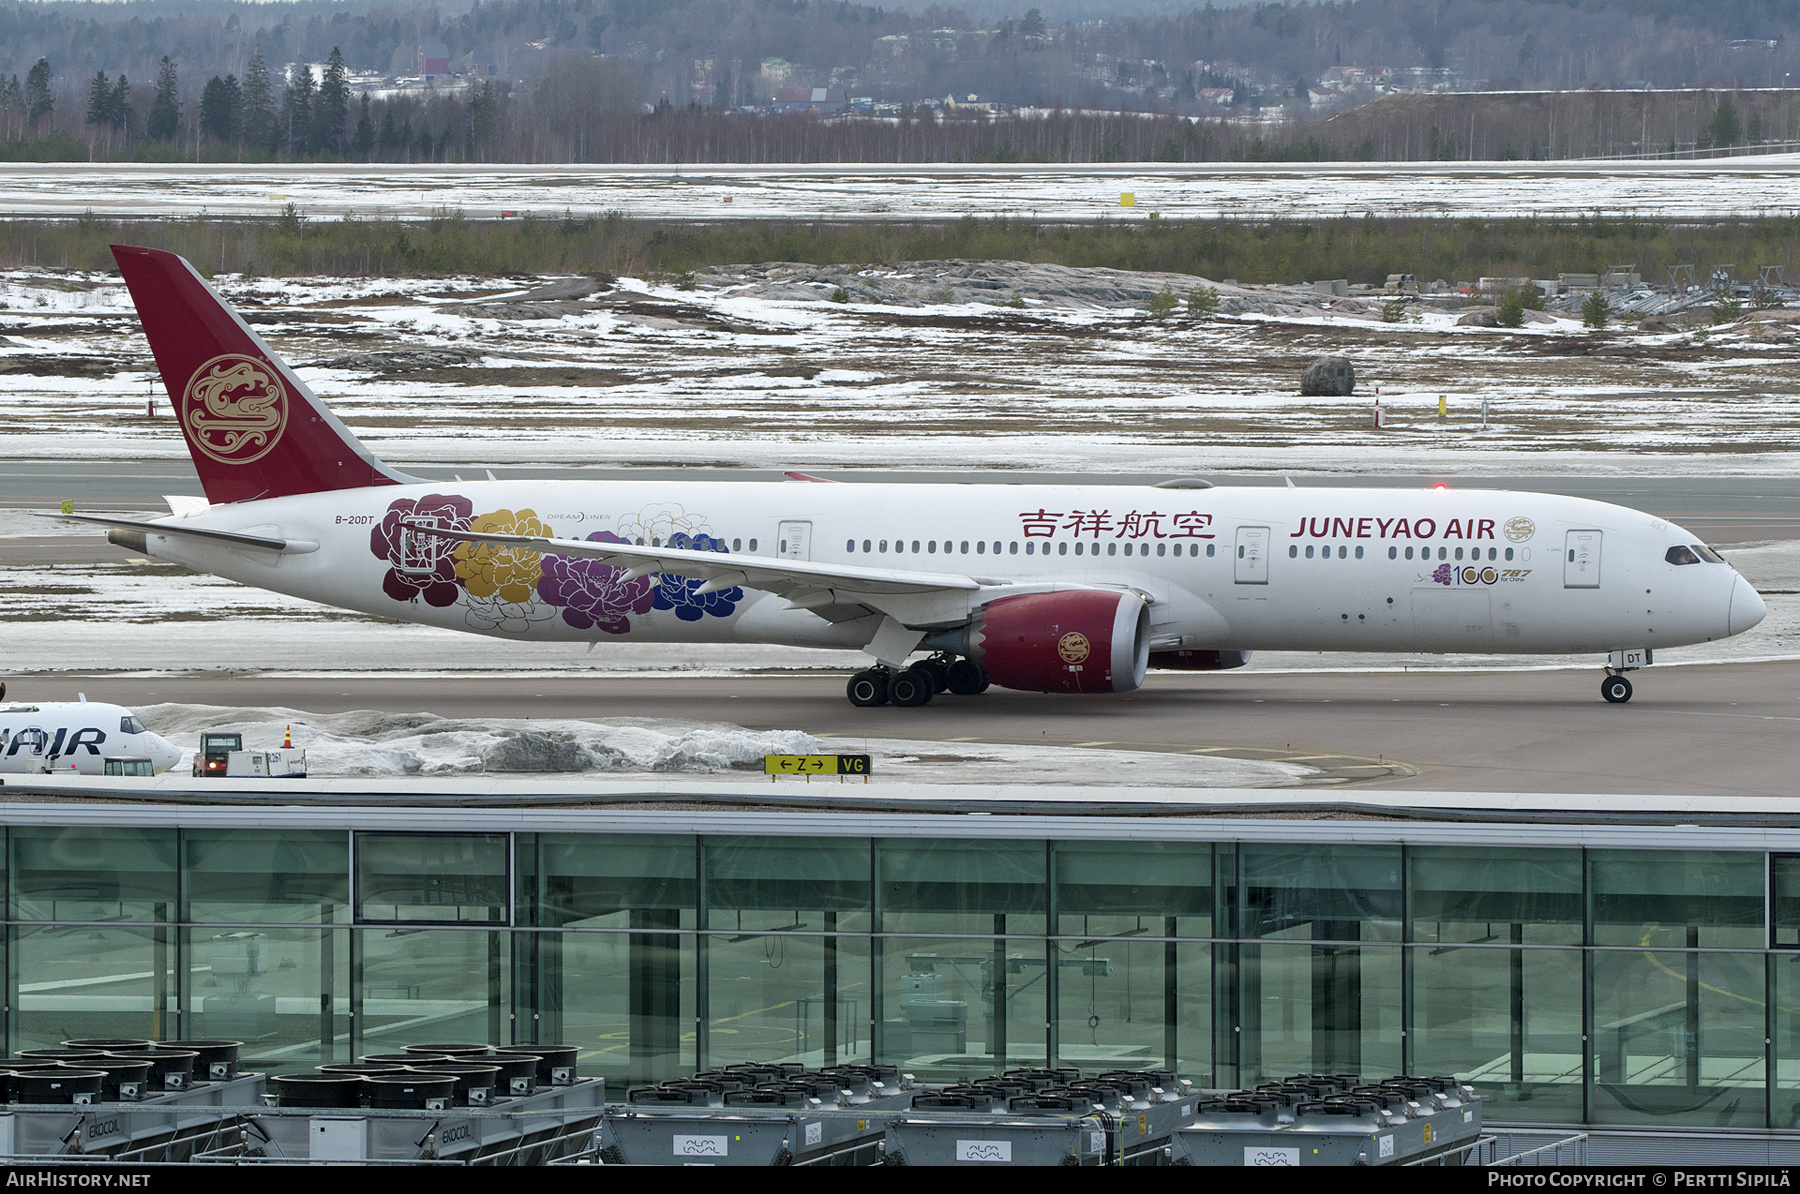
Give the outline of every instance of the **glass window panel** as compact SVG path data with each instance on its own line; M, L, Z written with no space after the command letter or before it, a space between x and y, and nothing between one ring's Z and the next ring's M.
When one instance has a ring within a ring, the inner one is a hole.
M1021 1066L1042 1067L1046 1058L1047 959L1042 938L1010 939L886 937L878 940L883 1016L876 1035L875 1060L895 1064L924 1081L952 1081Z
M464 923L505 924L508 916L508 840L506 834L398 834L360 833L356 835L358 920L363 922Z
M534 940L542 969L538 1039L581 1046L577 1067L583 1075L605 1077L610 1097L622 1100L627 1089L693 1073L697 1068L695 1044L695 936L681 933L542 932L518 935Z
M1059 933L1084 936L1139 935L1143 933L1211 937L1212 847L1210 843L1158 842L1058 842L1053 844ZM1169 929L1164 919L1173 919L1174 927Z
M270 830L187 830L182 835L185 920L232 923L343 923L349 920L349 835L346 831Z
M1592 1010L1590 1117L1595 1123L1676 1124L1712 1128L1763 1128L1765 1119L1764 973L1763 954L1646 949L1590 951Z
M305 1072L322 1063L350 1061L349 938L348 931L280 927L265 929L185 929L188 971L184 1034L190 1038L244 1041L239 1067L272 1073Z
M839 931L867 931L870 923L871 849L868 840L755 837L706 837L702 843L706 879L707 927L732 930L761 929L823 930L822 912L834 912L833 928Z
M1572 945L1582 944L1582 880L1580 850L1437 847L1411 847L1407 852L1410 892L1411 940L1438 942L1485 942Z
M1800 1130L1800 954L1775 953L1768 955L1774 1004L1771 1016L1775 1078L1771 1091L1771 1113L1770 1126L1779 1131Z
M510 959L504 932L394 928L361 930L359 934L357 1037L357 1055L397 1052L407 1044L465 1042L494 1044L511 1043Z
M742 1062L799 1062L811 1068L870 1060L869 937L745 933L713 934L705 938L708 1006L707 1050L700 1064L707 1069Z
M1582 1019L1579 1001L1569 996L1580 989L1582 958L1580 950L1452 948L1415 945L1409 954L1413 987L1412 1068L1417 1074L1452 1075L1475 1085L1487 1101L1484 1117L1531 1121L1578 1122L1582 1114Z
M1331 940L1399 940L1401 907L1400 848L1395 846L1244 845L1240 851L1244 936Z
M881 928L888 932L991 933L1043 933L1045 926L1046 865L1044 843L1029 841L938 841L896 840L875 843Z
M655 910L676 916L672 927L694 928L696 897L696 839L689 835L644 835L540 834L530 849L522 836L519 845L521 922L550 927L631 928L635 912ZM660 927L666 920L659 915L654 923Z
M1401 1072L1401 950L1391 946L1268 943L1240 946L1240 1080L1244 1086L1301 1073L1341 1073L1384 1078Z
M24 926L13 928L10 949L11 989L15 994L10 1022L12 1050L56 1047L67 1039L118 1038L181 1039L184 1035L175 1016L175 952L171 929L109 926L46 927Z
M1649 851L1591 850L1589 856L1593 914L1593 945L1762 948L1766 945L1764 923L1765 886L1763 854L1744 851Z
M1115 1069L1171 1068L1204 1086L1211 1071L1211 946L1171 941L1099 939L1055 942L1058 956L1058 1065L1076 1067L1089 1074Z
M1771 875L1772 897L1771 917L1772 923L1772 943L1777 946L1800 946L1800 856L1771 855L1769 861Z
M62 828L16 827L11 830L12 917L21 920L68 921L85 920L174 921L176 838L174 830L126 828Z

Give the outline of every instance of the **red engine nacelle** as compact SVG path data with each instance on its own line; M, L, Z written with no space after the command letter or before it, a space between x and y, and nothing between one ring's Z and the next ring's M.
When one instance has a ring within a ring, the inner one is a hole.
M970 636L970 655L985 668L990 681L1003 687L1057 693L1099 693L1132 691L1143 683L1148 662L1149 606L1135 594L1077 590L1006 597L987 604Z

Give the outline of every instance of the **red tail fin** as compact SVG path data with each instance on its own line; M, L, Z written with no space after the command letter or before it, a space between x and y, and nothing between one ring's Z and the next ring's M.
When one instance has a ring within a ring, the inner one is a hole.
M166 251L126 246L111 247L132 296L207 497L217 503L404 482L413 480L388 468L371 453L182 258Z

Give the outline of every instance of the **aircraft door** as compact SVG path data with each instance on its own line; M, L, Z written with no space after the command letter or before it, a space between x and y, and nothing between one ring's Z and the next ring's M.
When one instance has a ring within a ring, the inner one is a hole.
M1268 550L1270 539L1270 527L1245 527L1237 528L1234 567L1234 579L1236 584L1257 584L1266 585L1268 581Z
M1565 588L1599 588L1603 532L1599 530L1571 530L1566 533L1565 568Z
M812 527L811 521L792 521L779 523L777 541L777 554L780 558L799 561L810 561L810 542Z

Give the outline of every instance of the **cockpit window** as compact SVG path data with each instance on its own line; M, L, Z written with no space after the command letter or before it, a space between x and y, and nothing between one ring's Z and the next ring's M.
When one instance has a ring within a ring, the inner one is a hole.
M132 715L127 715L121 718L120 729L121 734L139 734L145 732L144 726Z
M1726 562L1715 552L1702 544L1694 544L1691 549L1704 561L1710 563L1722 563Z
M1687 546L1676 545L1670 547L1665 554L1665 560L1674 565L1687 565L1701 563L1701 558Z

